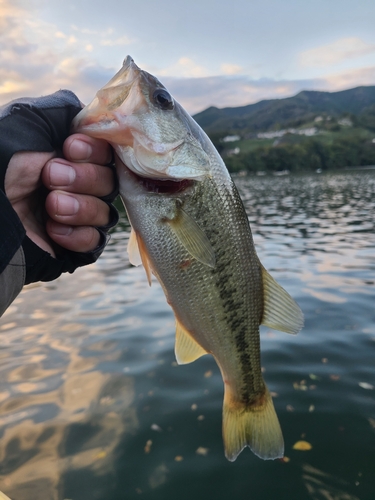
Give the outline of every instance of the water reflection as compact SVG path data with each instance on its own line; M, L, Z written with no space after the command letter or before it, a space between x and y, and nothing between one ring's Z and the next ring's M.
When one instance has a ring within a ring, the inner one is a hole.
M358 496L350 494L345 491L349 484L347 481L333 477L326 473L307 464L302 467L303 472L302 476L309 495L314 500L360 500Z
M267 384L275 394L275 404L284 434L288 462L264 462L245 451L233 465L224 461L221 434L222 379L214 362L208 355L189 365L177 367L173 356L174 318L156 281L149 289L143 269L130 268L126 253L129 228L124 216L113 234L109 247L98 263L54 282L28 286L0 321L0 489L14 500L119 500L143 497L150 500L233 497L243 500L251 495L258 500L282 499L315 500L371 500L375 489L373 465L375 461L375 376L373 363L375 352L375 252L375 171L320 176L243 178L237 180L251 223L256 246L263 264L299 303L305 314L306 326L298 337L262 330L262 363ZM293 443L302 439L313 444L310 452L293 451Z
M105 286L98 282L99 276L95 271L90 271L90 281L84 276L75 283L63 282L64 292L59 287L53 291L46 285L27 288L3 320L17 315L17 321L6 322L2 342L3 347L1 368L2 386L0 409L1 440L0 453L1 471L0 480L2 488L18 500L43 499L60 500L64 489L63 478L70 470L89 469L96 473L105 474L113 470L113 451L125 434L134 432L139 425L134 405L134 379L123 374L104 373L98 370L98 362L113 363L121 356L114 341L94 341L92 351L100 351L100 355L90 356L85 355L83 348L101 329L97 327L91 329L79 318L110 317L118 313L118 307L110 307L98 289ZM89 301L94 297L98 298L95 310L85 309L84 303L75 301L71 296L74 287L74 296ZM41 308L40 300L34 300L35 287L41 294L48 291L48 297ZM96 286L90 287L93 279Z

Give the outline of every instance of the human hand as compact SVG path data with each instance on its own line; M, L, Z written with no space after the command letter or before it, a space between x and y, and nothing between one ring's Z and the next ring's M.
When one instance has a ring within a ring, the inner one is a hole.
M118 213L111 203L117 194L117 181L113 169L106 166L113 156L108 143L79 134L69 135L70 122L82 106L73 94L63 90L51 96L13 103L0 114L0 124L2 135L0 142L0 165L4 170L3 184L5 193L26 231L26 237L22 244L26 260L26 283L40 280L47 281L55 278L62 272L72 272L79 266L94 262L103 250L107 240L106 233L118 220Z
M108 196L115 188L114 172L104 165L110 162L112 154L109 144L104 141L93 139L81 134L76 134L67 138L63 146L63 158L53 157L53 153L19 152L13 155L9 163L5 178L5 191L10 202L20 218L30 239L40 247L54 256L66 249L76 252L90 252L99 246L101 236L96 227L105 226L110 222L110 209L108 204L98 198ZM45 196L41 188L41 180L46 188L50 191L45 202L45 209L49 217L46 222L43 204Z

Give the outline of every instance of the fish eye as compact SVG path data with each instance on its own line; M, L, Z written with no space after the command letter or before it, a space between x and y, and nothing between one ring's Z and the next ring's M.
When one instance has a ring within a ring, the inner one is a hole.
M171 96L166 90L162 89L156 89L153 95L153 97L155 102L161 109L165 110L169 110L173 109L174 105L174 104L173 100Z

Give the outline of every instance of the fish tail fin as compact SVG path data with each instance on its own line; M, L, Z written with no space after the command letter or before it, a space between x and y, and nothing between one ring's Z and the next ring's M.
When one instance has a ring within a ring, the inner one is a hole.
M223 413L223 436L226 458L230 461L234 461L244 448L248 446L254 454L263 459L274 459L283 457L284 451L284 443L281 428L274 407L271 395L265 386L265 392L257 405L247 406L233 398L229 386L225 385L225 391Z

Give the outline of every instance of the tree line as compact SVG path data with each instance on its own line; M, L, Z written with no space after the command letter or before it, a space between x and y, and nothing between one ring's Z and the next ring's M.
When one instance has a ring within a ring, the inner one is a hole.
M298 143L281 143L277 145L264 145L250 151L228 156L224 156L224 160L230 172L246 171L253 172L262 171L266 172L283 171L287 170L293 172L312 170L335 170L353 166L375 165L375 143L354 134L352 137L338 138L330 143L326 143L314 137L306 138Z

